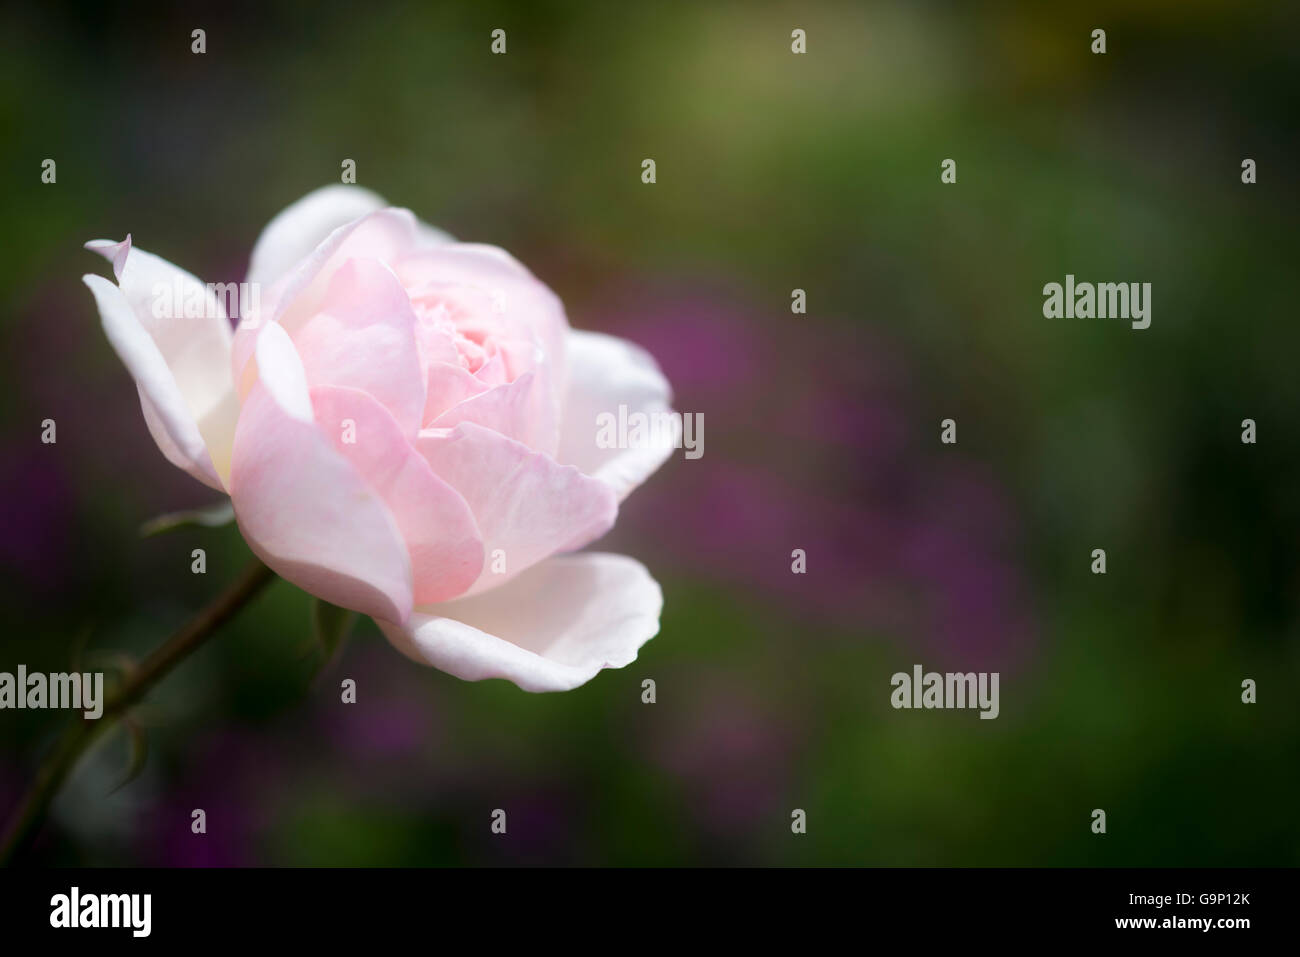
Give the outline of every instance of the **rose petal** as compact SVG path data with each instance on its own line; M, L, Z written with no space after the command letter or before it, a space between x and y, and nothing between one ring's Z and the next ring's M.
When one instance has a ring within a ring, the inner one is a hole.
M311 253L335 230L388 205L381 197L371 191L355 185L333 184L318 189L306 195L277 214L264 228L252 250L248 280L270 286Z
M408 443L393 415L371 396L353 389L318 387L311 391L318 427L333 440L335 450L350 461L373 489L380 493L393 516L410 553L416 604L439 602L463 594L479 576L484 564L484 546L470 506L452 486L437 475L426 460ZM495 476L487 475L482 480L491 482Z
M304 259L276 283L275 305L269 316L270 320L282 322L292 334L320 309L335 271L351 258L375 259L390 265L418 245L418 222L409 210L386 207L336 229Z
M417 320L403 287L388 267L373 259L351 259L339 267L332 277L322 309L299 328L293 338L311 386L338 386L358 389L376 398L391 412L406 433L412 436L421 427L426 395L425 381L416 339Z
M168 460L211 487L222 490L224 486L214 467L201 433L174 377L157 345L140 323L120 288L101 276L87 273L82 279L95 297L106 336L137 384L146 423L160 450Z
M155 344L182 397L184 405L203 440L207 458L221 483L228 479L230 450L238 408L230 371L231 331L223 304L202 281L167 261L133 246L129 237L120 243L95 239L84 246L110 260L123 298L137 322ZM197 459L186 451L183 457L203 471L202 456ZM167 418L155 401L156 422Z
M417 240L421 247L428 248L456 242L455 237L443 230L430 225L420 220L417 224Z
M158 346L197 419L222 400L232 387L229 366L229 353L232 335L223 303L197 278L162 258L130 246L129 237L120 244L99 240L87 243L86 248L102 255L113 264L122 293L139 322Z
M231 496L240 530L252 550L281 576L329 602L390 621L406 621L413 604L410 558L394 518L380 496L349 461L337 453L326 436L313 423L301 421L278 404L264 384L256 384L242 408L234 444Z
M299 421L310 423L315 421L305 369L292 341L282 327L277 324L268 324L259 330L255 350L256 362L249 368L253 379L250 388L260 382L285 412Z
M429 424L429 428L450 429L462 423L475 423L554 457L558 446L559 432L552 404L539 378L542 372L535 370L521 376L513 381L487 390L463 400L440 414Z
M652 430L645 443L636 448L600 448L597 443L598 417L606 413L618 419L622 405L628 415L641 411L654 421L654 415L671 413L671 387L648 352L628 341L603 334L573 330L568 341L569 382L562 415L558 460L607 483L616 493L620 501L663 464L680 441L680 419L671 430Z
M320 188L306 195L277 214L263 230L252 251L248 279L270 286L315 250L333 231L366 215L389 206L382 197L362 187L348 184L332 184ZM420 221L415 229L419 246L433 246L454 241L450 235Z
M109 240L93 240L85 243L83 248L102 255L112 263L115 279L120 283L126 260L132 247L132 237L129 232L123 241L117 242Z
M493 588L556 552L576 550L601 536L614 525L618 506L612 491L606 485L498 433L472 423L464 423L451 430L422 430L416 447L440 477L460 493L472 511L483 541L488 565L470 594ZM503 550L505 573L492 570L495 550Z
M486 391L489 386L479 377L459 365L446 362L430 362L427 368L426 391L426 402L423 418L424 425L429 425L442 413L471 397Z
M277 280L261 297L261 307L258 314L242 322L235 333L231 359L234 380L243 384L242 393L248 384L247 367L260 326L268 322L281 322L292 334L319 310L334 272L350 258L361 257L391 261L404 251L416 248L419 244L417 220L408 210L385 208L366 215L334 230L303 259Z
M383 620L376 621L394 646L418 662L430 664L464 680L505 678L527 691L563 691L586 683L602 668L620 668L635 660L638 649L658 632L663 600L661 589L642 564L623 556L599 552L551 558L491 592L416 610L404 628Z
M484 291L492 304L491 310L477 309L479 321L488 323L499 337L535 342L542 346L544 354L553 358L555 382L564 380L564 342L569 327L562 304L557 296L512 256L497 247L482 244L454 243L433 248L409 251L390 263L406 287L413 292L441 285L447 287L449 295L461 295L456 286Z
M210 456L204 448L197 461L190 458L172 438L168 431L168 427L157 408L148 396L141 385L137 382L137 390L147 430L166 459L174 466L186 472L206 485L220 491L227 491L211 462Z

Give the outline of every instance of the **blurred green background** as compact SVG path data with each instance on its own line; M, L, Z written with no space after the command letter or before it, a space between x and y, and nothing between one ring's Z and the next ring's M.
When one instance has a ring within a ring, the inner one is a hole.
M0 164L6 237L0 269L5 374L0 669L65 670L80 637L94 654L144 655L236 575L249 555L234 526L139 538L142 521L216 496L167 464L147 435L130 378L106 342L81 274L107 270L81 243L124 236L210 281L239 280L262 224L355 159L359 182L461 238L505 246L562 296L574 326L625 335L652 350L675 385L678 409L705 415L705 457L673 460L625 503L615 532L597 547L640 557L665 588L662 630L633 664L564 695L528 695L503 682L465 683L402 658L368 621L318 674L304 593L278 582L137 711L150 745L144 772L122 788L126 738L114 733L78 769L29 859L46 864L604 864L1227 865L1300 863L1300 670L1299 339L1296 322L1297 18L1294 4L1098 2L1094 4L572 3L185 5L146 14L110 4L44 4L0 20ZM1069 272L1081 280L1152 282L1152 326L1042 318L1042 286ZM889 676L912 667L1001 672L1001 713L891 710ZM0 712L0 815L7 816L66 715ZM958 445L939 444L944 417L958 420ZM808 315L790 314L791 289L807 290ZM808 574L790 574L791 549L807 549ZM1090 574L1092 548L1107 549L1108 574ZM493 28L507 30L507 55L488 52ZM194 547L208 550L207 575L189 572ZM1241 444L1241 419L1258 422L1258 445ZM206 809L208 834L190 834L192 808ZM1107 810L1108 834L1090 833L1092 808ZM42 419L57 420L58 444L40 444ZM508 835L489 832L494 808L508 811ZM338 702L345 677L358 680L358 703ZM1258 681L1258 704L1240 702L1242 679ZM944 158L957 160L957 185L939 183ZM1090 53L1092 29L1107 30L1107 54ZM807 811L808 834L791 834L793 808ZM57 184L39 182L44 158L57 160ZM1245 157L1258 162L1258 184L1240 182ZM642 159L657 160L657 184L641 183ZM791 54L792 29L806 30L808 53ZM194 28L207 30L207 54L190 53ZM657 681L657 704L641 703L643 679Z

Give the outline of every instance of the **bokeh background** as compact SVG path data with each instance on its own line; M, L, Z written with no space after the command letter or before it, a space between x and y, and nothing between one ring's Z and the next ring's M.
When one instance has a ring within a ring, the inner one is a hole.
M1293 4L1095 2L1091 4L231 3L146 12L104 3L7 9L0 24L3 406L0 669L67 670L80 641L98 661L140 658L235 576L249 555L234 526L139 537L145 519L216 498L163 460L145 430L132 382L104 338L81 274L108 268L80 244L124 235L209 281L239 280L262 224L355 159L359 182L460 237L507 247L562 296L574 326L621 334L650 348L676 386L678 409L705 415L705 457L671 462L626 502L617 529L597 547L640 557L665 587L663 629L633 664L566 695L529 695L502 681L468 684L404 659L365 621L331 663L313 651L306 594L280 581L137 710L150 746L143 772L121 788L128 740L115 732L78 769L29 859L42 864L236 865L607 864L1207 865L1299 863L1300 328L1296 318L1297 20ZM889 676L912 667L1001 672L1001 717L889 708ZM1043 319L1041 287L1065 276L1153 283L1153 325ZM0 712L0 815L7 816L67 714ZM943 417L958 420L958 445L939 444ZM492 809L508 811L508 836L489 833ZM508 54L490 55L490 30L507 30ZM208 834L190 834L190 809L206 809ZM793 288L808 290L808 315L790 313ZM940 184L940 162L957 159L958 184ZM358 681L358 704L339 703L344 677ZM1090 833L1092 808L1108 811L1108 834ZM208 550L207 575L189 571L194 547ZM57 445L40 444L42 419L57 420ZM791 834L791 809L807 811L808 834ZM807 30L808 54L790 53L793 28ZM1258 704L1240 702L1242 679L1258 681ZM1107 29L1108 53L1089 53L1095 27ZM1258 445L1240 443L1245 417L1258 422ZM1108 574L1089 573L1096 547L1107 549ZM207 54L190 53L192 29L207 30ZM1240 182L1244 157L1257 160L1258 184ZM808 552L807 575L791 574L793 548ZM45 157L57 159L57 184L39 182ZM645 157L657 160L658 183L640 182ZM643 679L656 679L658 703L641 703Z

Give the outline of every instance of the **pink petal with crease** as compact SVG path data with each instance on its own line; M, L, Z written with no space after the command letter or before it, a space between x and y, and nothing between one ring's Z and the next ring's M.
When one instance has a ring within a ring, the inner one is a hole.
M370 259L351 259L340 266L331 279L322 310L303 324L292 337L311 386L347 387L362 390L377 399L392 413L407 434L412 435L421 427L425 403L425 382L416 340L416 317L396 276L383 263Z
M549 396L538 381L539 373L529 372L509 383L486 390L449 408L430 423L429 428L451 429L463 422L473 423L495 431L527 446L553 455L558 445L559 435Z
M429 424L448 409L487 390L489 386L478 377L457 364L442 362L435 362L428 365L426 385L426 402L422 423Z
M378 491L394 518L410 553L415 603L419 604L442 601L462 594L477 580L484 564L484 548L474 516L462 495L436 474L425 459L407 442L392 415L370 395L351 389L320 387L311 390L318 427L332 440L335 451L349 460L370 486Z
M389 621L404 622L413 607L412 574L408 552L392 515L379 494L313 423L304 422L283 410L261 382L254 387L242 410L235 436L231 495L240 530L252 550L277 573L310 593L335 604Z
M488 566L470 594L499 586L502 582L556 552L577 550L605 533L616 522L617 502L608 486L500 434L471 423L463 423L453 430L425 430L416 441L418 449L440 477L459 492L471 509L483 539ZM503 551L505 574L492 570L492 564L497 548Z

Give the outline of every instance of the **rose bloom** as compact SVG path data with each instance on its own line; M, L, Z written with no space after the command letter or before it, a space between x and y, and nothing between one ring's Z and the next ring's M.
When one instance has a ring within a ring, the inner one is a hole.
M244 307L233 332L221 298L189 273L124 241L86 244L110 260L118 283L87 274L109 340L136 381L146 425L167 460L230 497L239 528L252 550L283 578L328 601L370 615L401 652L466 680L503 677L530 691L565 690L583 684L602 668L625 666L658 630L662 590L641 564L624 556L590 552L570 555L611 529L621 500L663 463L673 448L670 436L629 449L598 448L595 423L600 412L670 412L670 387L651 356L628 341L570 328L560 300L513 257L495 246L460 243L358 187L332 186L313 192L272 219L252 250Z

